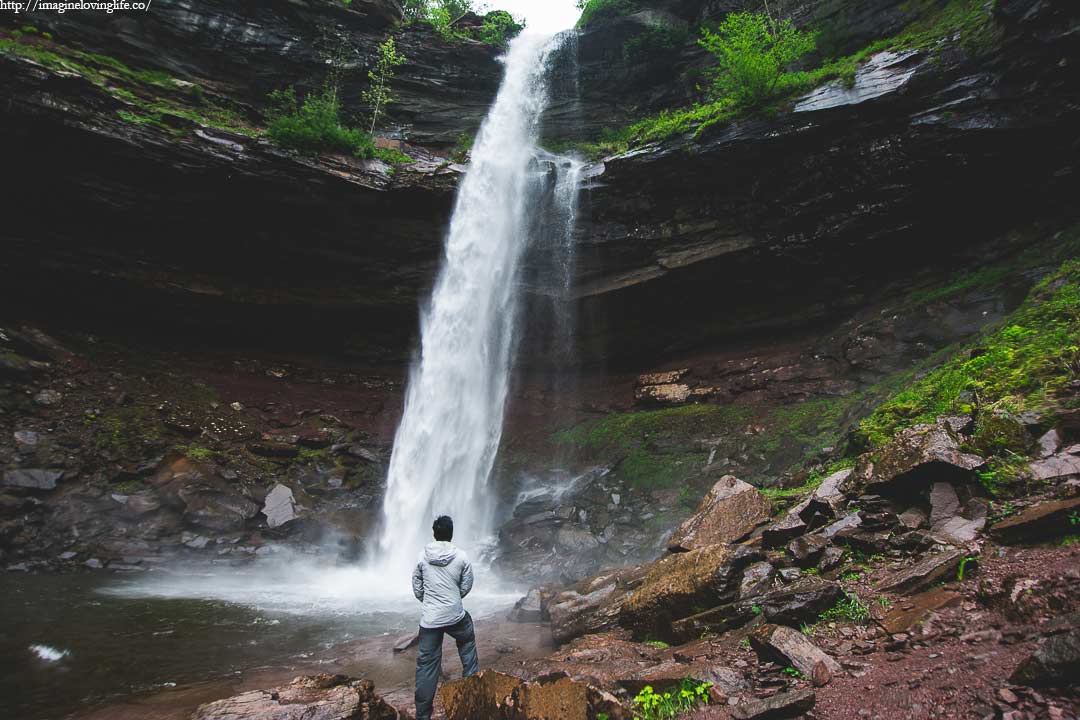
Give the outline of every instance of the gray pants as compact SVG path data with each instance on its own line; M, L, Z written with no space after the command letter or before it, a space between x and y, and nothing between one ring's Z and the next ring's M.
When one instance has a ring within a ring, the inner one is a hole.
M471 617L467 612L463 619L453 625L436 628L420 628L415 688L416 720L430 720L432 712L434 697L441 672L442 648L444 634L449 634L456 642L464 677L476 674L479 670L473 622Z

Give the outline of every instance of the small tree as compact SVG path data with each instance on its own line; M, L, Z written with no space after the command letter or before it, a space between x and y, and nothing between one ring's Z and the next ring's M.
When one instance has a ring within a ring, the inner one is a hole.
M815 33L799 31L789 20L777 23L764 14L741 12L728 15L715 33L707 29L702 30L701 46L717 58L718 66L714 71L713 92L720 98L727 98L744 107L757 105L772 97L782 76L789 65L815 48Z
M370 132L374 132L380 112L384 111L386 106L395 101L395 97L392 92L391 83L395 75L394 68L404 63L406 58L397 52L394 37L388 37L378 48L378 56L375 66L368 73L370 83L369 88L362 95L363 99L372 109Z

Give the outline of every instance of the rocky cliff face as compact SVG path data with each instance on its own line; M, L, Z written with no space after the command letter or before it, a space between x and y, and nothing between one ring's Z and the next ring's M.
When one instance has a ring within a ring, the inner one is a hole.
M663 348L761 330L780 332L856 307L884 286L929 267L954 268L987 236L1037 217L1072 216L1080 148L1071 129L1076 123L1080 85L1069 58L1076 56L1076 12L1057 4L1001 3L995 19L998 41L977 60L961 47L875 55L859 69L851 88L832 83L797 101L791 111L721 123L693 140L677 139L603 160L592 176L587 201L589 211L580 231L578 293L582 301L583 343L596 358L639 358Z

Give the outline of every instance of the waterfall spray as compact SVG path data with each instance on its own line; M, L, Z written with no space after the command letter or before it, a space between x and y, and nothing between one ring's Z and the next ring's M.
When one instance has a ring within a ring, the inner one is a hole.
M518 317L519 264L533 227L531 214L538 206L532 195L543 186L537 155L537 126L547 102L547 68L560 41L525 33L512 41L506 54L504 82L474 144L471 164L459 192L447 237L443 263L428 306L421 313L421 353L410 374L403 417L397 431L389 469L378 552L372 563L390 577L408 573L424 543L430 540L430 523L438 513L454 516L457 540L471 548L491 534L492 505L486 487L500 442Z

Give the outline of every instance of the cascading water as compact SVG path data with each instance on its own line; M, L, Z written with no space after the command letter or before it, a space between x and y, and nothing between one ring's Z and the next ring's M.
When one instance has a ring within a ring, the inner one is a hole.
M544 223L536 217L548 203L538 201L537 194L550 188L536 145L538 122L547 102L547 66L561 40L525 33L512 41L505 58L505 78L474 145L470 167L459 192L447 238L443 264L429 304L421 316L421 352L409 378L404 413L395 438L382 514L382 531L373 565L392 578L409 572L423 544L430 539L430 521L440 513L454 517L458 542L473 548L490 534L492 507L486 488L501 437L518 318L519 264L532 235ZM565 205L576 201L577 164L556 162L555 202Z

